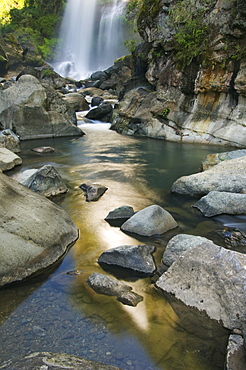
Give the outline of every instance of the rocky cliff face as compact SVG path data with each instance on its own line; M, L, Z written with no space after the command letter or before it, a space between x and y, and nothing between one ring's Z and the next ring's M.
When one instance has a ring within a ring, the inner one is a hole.
M138 20L138 29L145 42L150 50L145 60L147 67L145 75L148 84L127 92L119 105L118 111L114 118L113 128L122 133L131 134L138 134L173 141L177 141L227 145L241 147L246 147L246 6L245 0L158 0L154 1L142 0Z

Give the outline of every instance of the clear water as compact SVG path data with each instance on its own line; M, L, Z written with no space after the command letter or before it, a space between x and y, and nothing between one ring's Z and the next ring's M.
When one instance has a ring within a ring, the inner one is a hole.
M112 297L98 295L87 286L86 280L92 272L104 272L97 263L97 259L104 250L121 245L146 243L156 245L155 260L158 268L167 242L176 233L184 232L199 235L204 235L212 230L222 226L223 220L207 219L191 206L195 200L170 194L170 186L179 176L198 172L201 161L207 154L224 150L220 148L197 145L185 145L146 138L123 136L109 130L107 124L91 124L82 128L87 134L79 138L64 138L23 142L21 155L24 161L21 170L40 167L48 163L53 164L67 183L70 191L65 195L54 200L66 210L80 229L80 238L68 253L61 263L41 275L22 283L1 289L0 311L1 315L0 340L0 362L21 357L35 351L65 352L115 366L125 370L182 370L223 370L228 332L212 321L157 291L150 278L141 279L127 282L135 291L143 296L144 300L136 307L125 306ZM178 222L180 227L158 238L135 238L121 232L119 228L110 226L104 219L111 210L123 205L130 205L136 211L152 204L159 204L169 211ZM96 202L85 202L85 198L78 186L85 182L98 182L108 187L107 192ZM32 152L31 147L50 145L56 149L55 153L42 155ZM79 269L79 274L67 273ZM237 222L235 218L231 222Z

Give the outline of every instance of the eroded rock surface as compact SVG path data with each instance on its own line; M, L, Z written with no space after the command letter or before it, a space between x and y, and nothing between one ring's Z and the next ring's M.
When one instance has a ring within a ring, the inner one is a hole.
M172 294L189 306L195 307L201 311L205 311L210 318L221 322L227 328L232 329L237 328L242 329L246 321L246 313L245 309L246 299L245 293L246 285L246 257L244 254L228 250L209 241L203 243L188 250L178 258L164 274L159 279L156 283L157 287L164 291Z

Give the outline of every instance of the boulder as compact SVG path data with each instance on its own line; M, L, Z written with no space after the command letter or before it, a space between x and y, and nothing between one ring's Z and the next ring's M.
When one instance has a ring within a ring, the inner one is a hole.
M83 135L82 130L76 126L77 122L75 111L64 101L53 88L48 85L42 85L34 76L28 75L22 75L14 85L0 92L0 121L5 129L11 129L19 136L21 140L28 139L53 137L64 136L79 136Z
M149 237L153 235L157 235L162 234L169 230L177 227L178 225L170 213L165 210L161 207L157 205L153 205L148 207L147 207L140 211L136 213L130 218L121 226L121 230L127 232L134 233L140 235Z
M5 129L7 130L0 131L0 148L6 148L10 150L15 153L21 152L20 151L20 147L19 145L20 141L17 135L15 135L13 131L9 129Z
M219 163L223 162L221 161L229 160L246 156L246 150L244 149L240 149L242 150L238 150L232 151L219 153L209 154L206 156L202 162L202 170L204 171L211 168Z
M199 245L204 243L205 242L210 242L206 238L198 236L191 235L185 234L179 234L175 236L169 241L163 254L162 260L163 264L167 266L171 266L184 252Z
M85 190L86 201L96 201L106 192L108 188L102 185L98 184L87 184L85 183L79 186L84 192Z
M143 245L137 245L131 246L125 245L121 246L107 250L100 255L98 262L102 267L110 270L113 269L113 272L117 267L129 270L130 274L138 275L143 276L148 276L153 274L156 269L156 266L152 254L155 250L155 246Z
M0 148L0 168L2 171L6 171L11 169L17 165L23 164L22 163L22 159L17 155L11 151L6 148Z
M57 73L49 66L35 67L29 65L29 66L26 67L18 74L16 79L18 80L21 76L26 75L31 75L35 77L42 83L46 83L53 87L55 89L61 89L65 87L66 85L66 79L62 77Z
M64 96L63 99L65 101L77 112L81 111L85 111L89 110L89 105L83 95L73 92L75 93L69 93Z
M202 197L200 200L196 202L193 206L201 211L204 216L209 217L221 214L246 214L246 194L232 193L227 192L211 191L207 195Z
M242 336L241 335L231 334L229 337L227 349L227 353L225 367L226 370L239 370L246 369L246 352L244 346L244 341Z
M203 172L187 176L183 176L176 180L173 184L171 190L171 192L185 195L196 196L208 194L210 191L214 191L238 193L246 193L246 157L241 157L239 158L233 159L220 163L208 170Z
M54 167L50 165L45 165L33 173L23 181L21 181L22 184L30 189L35 192L41 194L46 197L57 196L55 195L66 193L68 189L61 177Z
M96 120L101 120L109 122L113 108L111 104L112 103L104 102L99 106L90 110L86 115L85 117L89 119Z
M0 286L13 282L22 280L34 274L39 272L55 263L66 253L68 249L78 238L78 229L66 212L54 203L42 196L34 192L5 175L0 173L0 226L1 240L0 251L1 255L0 264Z
M95 96L97 97L93 97L91 101L91 106L93 107L98 106L103 102L103 98L99 96Z
M83 370L121 370L117 367L107 365L72 355L63 353L40 352L36 352L28 355L21 359L17 360L11 360L7 362L7 364L1 366L2 369L15 370L27 370L32 369L55 370L60 369Z
M246 267L246 255L233 251L228 250L209 241L192 248L183 253L156 282L156 287L165 292L170 293L182 301L188 306L194 307L201 311L205 311L210 318L222 323L225 328L232 329L236 328L242 329L246 321L246 312L245 308L246 302L245 289Z
M136 306L140 302L144 299L144 298L136 293L132 292L132 288L126 284L116 279L103 274L97 273L93 273L87 280L88 285L97 293L106 295L111 296L116 296L117 300L126 305L132 306Z
M122 206L118 208L117 208L114 210L108 213L108 214L105 219L111 226L117 226L119 227L131 217L135 214L134 209L130 206Z

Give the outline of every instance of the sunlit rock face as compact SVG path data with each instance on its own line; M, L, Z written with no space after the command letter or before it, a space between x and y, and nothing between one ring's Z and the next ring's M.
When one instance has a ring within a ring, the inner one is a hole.
M245 102L246 87L245 70L245 54L239 51L245 49L246 39L246 24L245 20L246 6L242 0L220 1L196 2L196 7L188 0L183 1L178 6L187 5L187 10L177 10L177 1L159 0L147 14L147 1L145 1L139 16L138 23L139 32L144 39L151 47L147 60L148 66L145 76L148 82L154 87L155 91L149 93L149 98L146 97L139 102L138 96L134 96L137 103L137 109L131 110L133 100L129 98L129 94L120 102L118 115L114 118L113 127L119 132L142 135L173 141L190 142L245 147L246 137L245 119L246 115ZM193 49L191 45L195 38L187 38L184 34L180 16L189 26L188 31L194 30L207 33L204 49L200 54L198 43ZM189 22L188 7L192 16L196 23ZM202 22L199 21L199 12L203 13ZM186 60L180 58L181 53L186 54ZM188 47L192 50L189 58ZM177 36L181 41L177 46Z

